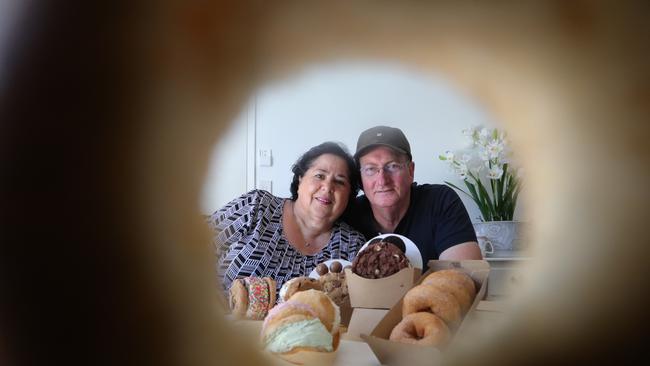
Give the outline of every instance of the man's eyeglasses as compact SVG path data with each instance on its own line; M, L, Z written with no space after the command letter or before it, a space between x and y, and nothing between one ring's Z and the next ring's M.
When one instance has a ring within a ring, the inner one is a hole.
M386 174L390 175L394 175L402 171L406 165L406 163L399 163L393 162L388 164L387 164L382 167L374 166L370 165L362 167L360 170L361 174L367 177L372 177L376 175L382 169Z

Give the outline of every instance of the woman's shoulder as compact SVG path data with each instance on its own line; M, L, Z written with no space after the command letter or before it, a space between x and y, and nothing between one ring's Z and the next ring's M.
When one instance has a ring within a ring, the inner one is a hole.
M280 204L285 200L282 198L274 195L266 190L255 189L248 192L247 195L251 196L253 201L264 206L268 206L273 204L275 205Z
M282 202L283 199L274 195L267 191L258 189L253 189L243 194L239 197L234 200L235 201L244 202L250 204L258 204L263 203L261 204L267 203L266 204Z

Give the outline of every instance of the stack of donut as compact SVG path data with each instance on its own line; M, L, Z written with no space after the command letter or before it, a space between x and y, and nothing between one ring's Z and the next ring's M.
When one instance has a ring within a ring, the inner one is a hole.
M229 290L229 305L233 316L238 319L243 319L260 320L264 319L270 309L275 305L276 299L276 281L268 277L245 277L233 281Z
M393 341L422 345L434 346L440 348L446 345L471 306L476 294L476 285L470 276L459 270L449 269L434 272L421 281L421 284L410 289L403 298L402 309L402 321L395 326L390 335L389 339Z
M264 320L261 333L262 342L266 350L290 361L295 361L294 357L301 357L306 353L330 353L336 351L339 343L340 315L340 310L328 296L321 291L311 289L295 293L290 299L273 308L268 314ZM303 355L295 355L302 352Z

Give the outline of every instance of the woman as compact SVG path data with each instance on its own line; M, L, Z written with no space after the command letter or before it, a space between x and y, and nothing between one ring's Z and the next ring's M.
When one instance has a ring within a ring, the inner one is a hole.
M358 190L359 174L352 158L341 144L326 142L312 148L299 158L292 168L294 175L290 187L291 199L280 198L261 190L253 190L232 201L209 217L209 222L217 233L214 243L218 259L217 272L226 292L235 278L248 276L271 277L277 281L278 290L286 280L299 276L308 276L317 265L329 259L341 258L351 261L365 241L364 236L339 219L356 197Z

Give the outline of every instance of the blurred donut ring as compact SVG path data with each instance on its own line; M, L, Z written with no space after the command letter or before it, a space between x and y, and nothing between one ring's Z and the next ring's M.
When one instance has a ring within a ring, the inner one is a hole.
M444 320L447 326L452 329L456 329L460 324L462 317L461 307L458 301L454 295L437 286L418 285L408 291L404 297L402 308L402 314L403 318L412 313L425 312L429 312L434 314Z
M466 314L472 304L476 295L476 287L471 277L463 272L456 270L443 270L441 271L437 271L429 275L420 283L423 285L427 285L439 287L455 296L461 307L462 315Z
M389 340L399 342L440 347L446 345L450 338L450 332L444 321L435 315L427 312L418 312L407 315L392 329Z

